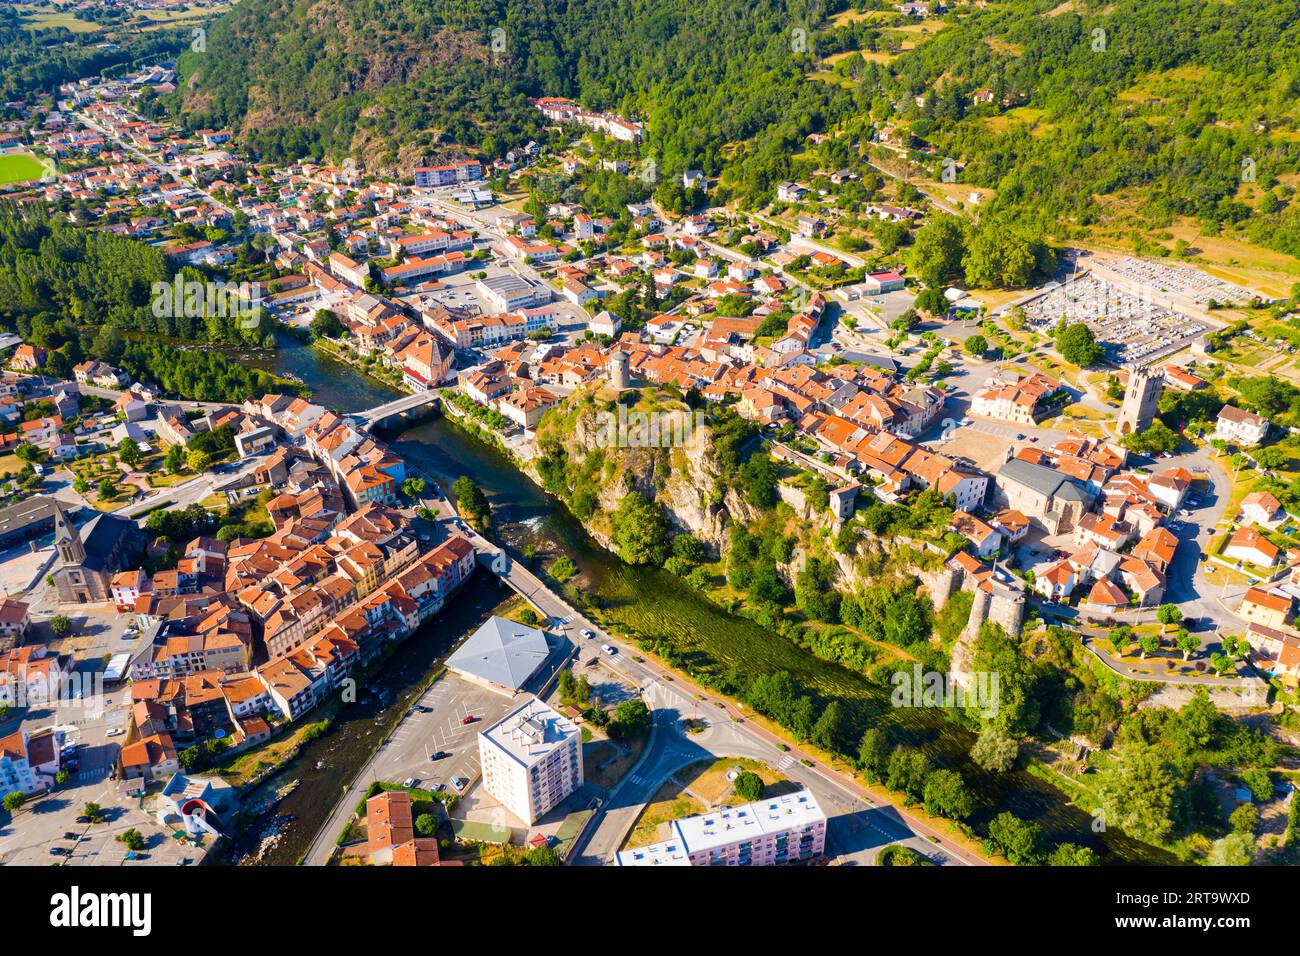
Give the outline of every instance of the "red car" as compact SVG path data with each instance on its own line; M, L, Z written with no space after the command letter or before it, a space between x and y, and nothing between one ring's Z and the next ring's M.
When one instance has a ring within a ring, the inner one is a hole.
M461 724L464 725L472 724L478 720L478 717L473 715L468 715L462 719Z

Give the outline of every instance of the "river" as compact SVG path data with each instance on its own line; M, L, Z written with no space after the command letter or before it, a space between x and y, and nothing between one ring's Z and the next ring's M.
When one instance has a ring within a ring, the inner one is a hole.
M817 658L749 620L729 614L672 575L659 569L628 566L596 544L571 514L523 475L501 454L444 419L434 419L387 437L396 452L447 490L458 476L469 475L491 499L499 539L517 556L567 554L579 569L581 589L603 614L641 636L666 639L685 656L691 670L735 667L747 673L785 670L824 700L840 699L858 724L865 726L889 707L888 689L872 684L861 674ZM908 709L900 722L910 745L924 748L935 760L961 771L979 800L975 823L1006 809L1042 825L1050 839L1092 845L1111 863L1175 862L1170 855L1111 830L1094 834L1090 815L1072 806L1062 792L1024 771L1001 775L987 774L967 759L972 736L934 710ZM275 353L254 353L237 359L281 374L292 373L313 388L315 400L346 413L391 400L393 391L297 342L288 341ZM500 586L481 578L461 597L447 617L428 626L441 637L411 638L390 663L404 675L393 682L414 690L461 635L471 631L501 596ZM360 767L368 741L359 740L353 755L322 757L335 737L349 734L345 726L307 745L298 763L310 768L321 758L336 771L322 775L333 787L313 786L310 773L283 807L301 817L296 829L306 830L329 812L328 800L319 799L342 788L344 765ZM312 836L285 838L285 851L275 853L275 862L294 862L293 850ZM393 711L401 705L401 690L396 689Z

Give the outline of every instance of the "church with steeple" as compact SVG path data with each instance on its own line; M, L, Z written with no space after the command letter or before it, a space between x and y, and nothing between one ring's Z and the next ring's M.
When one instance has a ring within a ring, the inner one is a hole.
M54 504L55 547L58 561L51 573L61 603L70 604L104 603L111 600L111 581L116 572L136 567L143 558L145 539L137 524L130 520L109 514L98 514L79 529L75 529L57 500Z

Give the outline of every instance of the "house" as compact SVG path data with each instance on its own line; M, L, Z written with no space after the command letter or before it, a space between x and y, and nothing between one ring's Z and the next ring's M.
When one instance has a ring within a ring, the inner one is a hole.
M783 202L799 202L809 191L806 187L792 182L781 182L777 188L777 198Z
M1268 420L1256 414L1242 410L1230 405L1225 405L1218 416L1212 438L1219 439L1244 447L1258 446L1267 435L1269 425Z
M1222 553L1229 560L1242 562L1260 567L1271 567L1276 563L1281 552L1279 548L1271 543L1263 534L1251 527L1240 527L1232 535Z
M52 787L59 768L59 755L52 731L45 731L34 735L25 730L20 729L6 737L0 738L0 799L15 791L29 795Z
M1071 595L1078 583L1076 572L1068 559L1062 559L1034 578L1033 584L1034 590L1050 601L1063 601Z
M166 733L156 733L121 747L120 760L123 778L152 780L169 779L178 772L180 768L176 750L171 735Z
M560 398L548 389L542 386L521 388L497 401L496 407L499 412L522 428L531 429L538 423L545 412L559 403Z
M583 783L580 729L573 721L555 711L539 699L531 696L477 736L484 789L516 817L530 825L543 817Z
M1042 413L1044 403L1060 390L1060 383L1040 373L1035 373L1011 383L995 383L973 395L970 411L975 415L1012 423L1033 426Z
M23 644L30 622L27 603L6 596L0 602L0 652L7 651Z
M10 363L13 368L28 371L34 371L44 366L47 350L43 348L25 343L18 346Z
M1009 543L1014 544L1022 540L1028 532L1030 524L1028 518L1019 512L1011 509L1004 509L993 516L991 523L992 527L999 531Z
M1246 496L1242 501L1237 519L1242 524L1260 525L1271 529L1277 527L1285 519L1286 514L1279 500L1269 492L1255 492Z
M1002 539L1001 532L967 512L958 510L953 513L951 524L952 530L966 538L970 543L979 557L986 558L1000 550Z
M366 805L367 849L371 865L414 866L438 866L440 862L436 838L416 836L411 797L407 791L384 791L368 799Z
M1255 624L1270 628L1279 629L1284 628L1291 613L1291 598L1282 593L1253 586L1245 593L1240 609L1240 615Z

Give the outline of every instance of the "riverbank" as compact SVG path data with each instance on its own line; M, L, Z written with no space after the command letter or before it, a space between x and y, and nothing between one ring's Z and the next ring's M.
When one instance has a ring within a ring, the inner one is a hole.
M574 515L532 481L505 452L483 443L448 417L395 435L392 447L446 487L463 473L482 487L492 504L499 540L517 559L537 568L562 555L570 558L580 571L563 590L605 626L644 647L668 649L670 655L648 650L668 670L710 687L730 675L790 673L799 686L815 694L822 706L839 700L855 729L887 722L897 728L902 746L923 751L936 765L958 770L976 796L977 808L969 823L978 831L1003 809L1042 826L1050 840L1091 845L1109 862L1175 862L1160 850L1132 840L1113 830L1093 834L1090 815L1073 805L1061 790L1023 770L991 775L968 759L974 736L933 708L892 708L887 687L871 682L865 675L820 658L746 618L733 615L661 568L628 565L597 544Z

